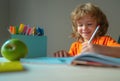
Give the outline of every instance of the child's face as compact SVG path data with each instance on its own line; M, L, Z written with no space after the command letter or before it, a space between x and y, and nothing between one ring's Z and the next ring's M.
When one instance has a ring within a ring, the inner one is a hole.
M78 33L83 37L84 41L88 41L92 35L95 30L97 25L97 20L96 22L95 18L91 17L91 15L86 15L84 16L77 21L78 28L76 29L78 29Z

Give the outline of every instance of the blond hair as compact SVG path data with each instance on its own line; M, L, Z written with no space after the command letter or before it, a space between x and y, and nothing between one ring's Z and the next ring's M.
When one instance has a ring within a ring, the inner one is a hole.
M77 25L76 21L83 17L84 16L88 14L89 14L96 19L97 23L97 25L100 25L99 32L98 30L97 36L104 36L106 33L108 29L109 23L108 25L108 21L105 14L101 11L99 7L91 3L86 3L81 5L80 5L76 7L72 13L71 12L72 26L73 30L72 37L78 39L76 40L81 40L83 43L83 39L77 32Z

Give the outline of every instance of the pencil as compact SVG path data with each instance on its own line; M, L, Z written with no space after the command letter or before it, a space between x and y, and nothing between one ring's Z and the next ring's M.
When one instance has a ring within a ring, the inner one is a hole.
M99 25L98 25L95 30L90 39L88 42L88 44L90 44L95 35L99 28Z

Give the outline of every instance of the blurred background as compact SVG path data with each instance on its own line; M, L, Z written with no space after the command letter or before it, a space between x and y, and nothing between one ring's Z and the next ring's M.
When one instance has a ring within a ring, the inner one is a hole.
M46 35L48 39L47 44L47 55L49 56L53 56L53 53L57 51L57 50L61 50L63 49L68 51L71 44L74 40L74 39L69 38L70 35L72 31L71 23L70 14L74 8L78 5L83 3L90 2L97 4L103 11L106 15L108 19L110 25L109 27L108 34L110 35L117 41L120 34L120 8L120 0L0 0L0 47L4 42L10 38L10 35L8 31L8 27L11 25L20 25L21 23L26 24L30 24L28 25L34 26L34 25L43 27Z

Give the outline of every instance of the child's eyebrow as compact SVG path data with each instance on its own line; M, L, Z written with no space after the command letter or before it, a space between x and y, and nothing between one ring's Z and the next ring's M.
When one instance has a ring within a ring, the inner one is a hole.
M86 21L91 22L95 22L95 20L93 19L89 19Z

